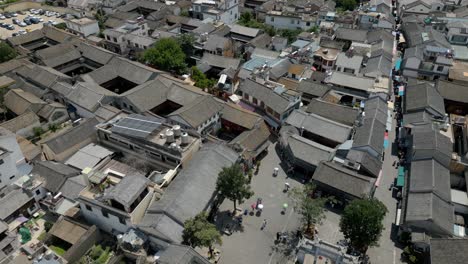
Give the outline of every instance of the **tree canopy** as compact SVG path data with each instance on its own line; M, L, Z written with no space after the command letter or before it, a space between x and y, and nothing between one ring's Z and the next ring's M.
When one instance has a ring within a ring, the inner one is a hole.
M372 199L353 200L349 205L347 205L340 221L340 228L346 239L349 239L352 246L358 251L365 252L369 246L376 246L381 234L381 233L384 228L382 222L387 212L388 212L386 207L383 203L373 197Z
M220 232L216 228L216 226L208 221L206 212L201 212L194 217L189 219L185 221L184 226L183 234L182 235L184 243L189 245L194 248L197 247L208 247L211 255L213 245L216 244L222 245L222 241Z
M176 39L172 38L162 38L156 42L154 46L148 49L143 53L141 58L144 62L164 71L174 72L178 74L182 74L186 70L185 55L180 45Z
M336 1L336 7L341 9L346 10L352 11L355 10L358 5L357 1L355 0L340 0Z
M183 34L178 37L177 40L180 46L186 57L186 59L188 59L193 55L194 51L194 45L196 40L194 35L186 33L187 34Z
M233 201L234 205L234 212L236 209L236 202L242 203L246 199L250 198L254 193L250 187L248 178L243 175L242 169L239 164L234 164L229 167L224 167L220 173L217 180L216 187L218 192L221 196Z
M195 80L195 86L203 89L205 88L209 88L213 87L216 81L211 79L207 78L205 74L199 70L196 66L191 67L192 73L191 77L194 82Z
M328 198L313 198L312 195L316 185L308 184L300 188L296 187L290 190L288 195L293 201L294 208L302 217L302 221L306 226L306 231L310 231L312 223L320 223L324 216L324 206Z
M16 57L17 53L16 52L14 49L4 42L0 42L0 63L2 63L12 59Z

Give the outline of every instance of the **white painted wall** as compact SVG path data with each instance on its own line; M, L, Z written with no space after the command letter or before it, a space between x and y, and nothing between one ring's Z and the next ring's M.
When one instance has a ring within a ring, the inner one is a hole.
M68 28L81 34L85 37L89 36L90 35L94 35L99 33L99 27L97 21L95 21L92 23L84 25L79 24L72 21L67 21L65 22Z
M86 202L80 199L79 201L80 205L81 212L87 221L97 226L105 232L110 233L115 230L121 233L125 233L132 225L130 219L131 218L126 218L126 224L120 223L118 217L109 213L107 217L103 216L101 208L94 205ZM86 208L86 204L92 207L92 211L90 211Z
M296 17L280 16L276 16L268 14L267 14L265 18L265 23L277 29L298 29L306 30L314 26L316 24L312 21L308 22L304 21L301 19Z

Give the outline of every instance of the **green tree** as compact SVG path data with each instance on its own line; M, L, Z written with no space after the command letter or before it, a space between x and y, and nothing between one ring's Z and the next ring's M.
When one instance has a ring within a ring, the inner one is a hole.
M384 204L375 198L355 200L348 205L346 207L340 221L340 228L346 239L349 239L352 246L357 250L363 253L367 252L367 247L376 245L384 228L382 222L388 210Z
M0 63L2 63L10 60L16 57L17 54L15 50L7 44L4 42L0 42Z
M336 7L338 8L342 8L344 10L348 10L352 11L355 10L358 4L356 0L339 0L335 3L337 3Z
M220 173L217 180L216 187L218 192L221 196L233 201L234 205L234 213L236 210L236 202L242 203L246 199L250 198L254 193L251 189L249 183L248 178L244 176L241 166L238 164L234 164L229 167L224 167Z
M146 63L156 67L161 70L182 74L186 69L185 59L186 57L181 47L175 38L162 38L156 42L154 46L146 50L142 55L142 60Z
M179 44L186 57L186 59L188 59L193 55L194 51L194 45L196 40L194 35L192 34L187 34L189 33L185 34L179 35L181 36L177 38L177 41Z
M296 40L297 36L301 33L302 33L302 30L300 29L290 30L292 29L282 29L281 31L280 29L278 33L283 37L288 39L288 43L290 43Z
M189 219L185 221L184 226L182 237L185 244L189 245L194 248L197 247L208 247L210 255L212 257L213 245L216 244L222 245L222 241L220 232L216 228L216 226L208 221L206 212L201 212L194 217Z
M328 199L329 198L313 198L312 196L316 186L312 184L308 184L303 187L297 187L293 188L289 191L288 195L292 200L295 211L299 213L302 217L302 221L306 227L306 232L312 232L311 228L313 223L319 223L323 220L324 216L324 206Z
M215 82L215 81L210 79L206 77L206 75L202 72L195 66L194 66L191 68L192 72L191 78L195 81L195 86L203 89L206 88L210 88L214 86Z

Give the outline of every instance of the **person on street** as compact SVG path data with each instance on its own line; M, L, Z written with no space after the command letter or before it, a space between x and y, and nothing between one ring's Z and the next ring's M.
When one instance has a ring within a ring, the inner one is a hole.
M264 230L267 224L267 220L265 219L264 218L261 228L261 230Z
M285 191L287 192L289 190L290 186L291 185L287 182L285 182Z

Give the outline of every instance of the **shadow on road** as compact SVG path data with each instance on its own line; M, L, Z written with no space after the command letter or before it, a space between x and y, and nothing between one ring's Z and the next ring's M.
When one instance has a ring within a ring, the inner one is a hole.
M238 217L233 217L232 215L232 211L227 210L219 212L216 216L215 223L215 224L218 229L221 233L226 235L230 235L235 232L244 232L244 228L243 228L242 224L239 223ZM241 217L245 217L243 214Z

